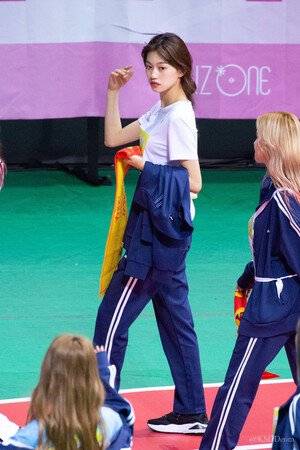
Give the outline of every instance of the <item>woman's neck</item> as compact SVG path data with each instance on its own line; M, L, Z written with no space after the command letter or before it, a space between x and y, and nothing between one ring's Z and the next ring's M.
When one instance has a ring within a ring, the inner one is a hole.
M188 100L186 95L181 86L180 87L179 89L171 89L168 91L163 92L160 94L161 104L162 108L166 107L176 102L181 101L186 101Z

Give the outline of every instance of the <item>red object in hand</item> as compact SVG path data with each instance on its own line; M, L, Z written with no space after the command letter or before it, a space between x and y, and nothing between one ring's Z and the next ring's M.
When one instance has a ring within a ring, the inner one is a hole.
M134 146L130 147L126 147L120 150L116 153L116 156L121 159L127 158L134 155L141 156L142 156L141 147L139 146Z
M118 163L118 159L120 160L133 156L133 155L142 156L141 146L132 146L130 147L126 147L118 151L115 155L114 162L115 160L115 168L116 176L117 178ZM124 178L131 166L126 164L126 168L124 165ZM124 163L125 162L121 163L124 164Z
M247 305L248 295L249 297L250 290L246 290L242 289L237 286L235 291L234 298L234 311L235 321L237 328L238 328L244 312ZM262 379L268 379L280 377L279 375L264 371L263 376L262 374Z
M234 294L234 313L235 321L237 328L238 328L247 304L247 301L249 293L248 291L241 289L237 287Z

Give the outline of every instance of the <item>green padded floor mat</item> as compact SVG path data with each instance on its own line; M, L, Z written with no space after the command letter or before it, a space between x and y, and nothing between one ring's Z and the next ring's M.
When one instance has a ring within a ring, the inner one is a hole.
M113 205L115 188L113 171L100 171L100 175L110 175L113 185L94 187L86 184L66 173L53 171L11 172L7 175L4 188L0 193L0 234L1 238L0 265L1 286L0 295L0 327L1 331L0 348L0 399L29 396L38 379L41 360L52 339L59 333L68 332L83 334L92 339L98 304L99 278ZM237 278L251 257L247 233L247 223L257 203L263 171L204 170L203 175L203 189L195 202L196 214L192 246L187 259L187 271L190 288L190 300L199 342L204 382L210 383L223 381L236 336L233 314L233 296ZM130 388L172 385L172 379L160 343L152 306L150 303L130 329L129 343L122 375L121 388ZM285 354L281 353L268 369L285 378L291 378ZM130 203L139 173L131 169L126 177L126 191Z

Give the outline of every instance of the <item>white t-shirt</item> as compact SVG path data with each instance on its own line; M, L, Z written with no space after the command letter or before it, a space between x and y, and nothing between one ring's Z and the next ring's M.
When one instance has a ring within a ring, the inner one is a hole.
M180 160L198 160L197 141L197 131L194 111L190 101L179 101L163 108L161 106L161 100L152 107L150 111L143 115L139 118L140 128L140 145L143 152L143 156L144 160L156 164L175 166L180 166ZM191 213L194 219L195 209L191 199ZM196 197L192 192L191 197Z
M151 108L151 110L139 118L140 128L140 145L142 149L144 160L157 164L166 165L164 164L179 166L181 160L198 160L197 143L197 132L194 111L190 101L178 101L162 109L160 101Z

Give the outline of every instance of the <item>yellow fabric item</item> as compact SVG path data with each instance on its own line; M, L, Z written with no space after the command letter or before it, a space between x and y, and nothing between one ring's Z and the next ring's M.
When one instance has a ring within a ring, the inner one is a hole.
M110 227L105 249L105 252L100 279L100 292L99 297L101 298L106 291L115 270L116 270L122 254L123 246L123 238L127 222L128 215L124 179L131 165L126 164L123 159L133 155L142 156L141 148L137 146L132 147L127 147L117 152L115 156L115 165L116 187L114 206L111 220Z

